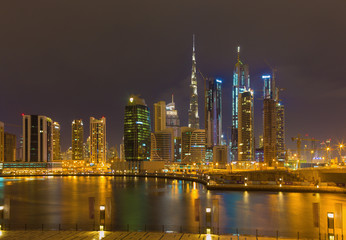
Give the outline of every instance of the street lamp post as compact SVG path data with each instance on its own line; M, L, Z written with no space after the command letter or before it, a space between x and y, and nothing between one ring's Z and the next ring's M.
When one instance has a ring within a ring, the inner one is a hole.
M345 146L343 144L339 144L339 152L340 158L340 162L342 162L342 148Z

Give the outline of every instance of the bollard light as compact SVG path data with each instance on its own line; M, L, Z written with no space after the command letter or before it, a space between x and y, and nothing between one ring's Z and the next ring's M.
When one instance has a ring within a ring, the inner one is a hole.
M206 234L210 235L211 233L211 228L206 228Z
M211 208L206 208L206 213L210 213L211 212Z
M105 206L103 205L101 205L100 208L101 211L104 211L105 210Z

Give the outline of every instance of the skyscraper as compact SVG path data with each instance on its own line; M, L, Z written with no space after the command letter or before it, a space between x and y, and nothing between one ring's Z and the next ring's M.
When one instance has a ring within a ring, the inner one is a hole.
M142 167L142 161L150 161L151 127L150 114L149 109L145 103L144 99L142 99L137 96L131 96L127 105L125 108L124 131L124 136L125 158L128 163L129 170L134 172L141 171Z
M101 164L101 165L106 163L106 119L107 118L103 117L100 119L96 119L92 117L90 117L90 162L91 162L95 164Z
M195 49L195 35L193 35L193 44L192 63L192 72L191 76L190 93L190 106L188 114L188 127L192 128L199 129L199 124L198 105L198 100L197 81L197 70L196 66Z
M241 93L246 89L250 89L250 84L249 67L240 60L240 47L238 47L237 56L237 63L235 64L235 68L233 74L232 100L232 116L231 139L231 159L232 161L236 161L238 157L238 105L238 101L239 93Z
M174 160L174 138L173 129L171 128L167 128L167 129L157 132L151 134L151 161L156 160L166 161L164 162L166 163L172 163Z
M77 119L72 121L72 160L82 160L84 159L83 148L83 141L84 137L83 122L81 119Z
M241 93L239 93L238 104L238 161L254 161L255 150L254 131L254 102L253 91L249 89L250 90L245 90Z
M276 113L277 141L276 149L277 155L277 160L281 162L284 162L286 159L286 155L285 136L285 112L284 105L278 101L276 103Z
M165 101L160 101L154 104L154 128L155 132L161 131L165 129L166 127L166 105Z
M7 162L12 162L16 161L16 135L5 132L4 137L4 153L5 151L4 157L4 161Z
M4 162L4 144L5 146L4 139L4 123L2 122L0 122L0 162Z
M181 162L184 163L198 163L204 161L205 157L205 130L186 127L182 127L181 130L182 137L181 146L181 151L182 153L181 158Z
M273 161L276 159L276 154L277 134L276 117L277 119L276 110L276 96L275 79L275 75L271 76L269 75L265 75L261 77L264 81L264 90L263 113L263 140L264 158L264 162L268 164L268 166L272 166Z
M221 145L222 127L222 81L218 79L214 79L210 78L212 79L208 79L207 88L205 94L205 124L206 146L206 161L212 161L213 154L213 146Z
M172 93L172 102L167 104L166 107L166 128L170 128L173 129L174 141L174 160L178 162L182 161L181 160L181 134L180 121L179 117L178 112L175 108L175 106L174 97Z
M23 160L26 162L49 162L53 160L53 123L51 119L45 116L33 115L23 115Z
M57 122L53 122L53 160L61 160L61 152L60 135L60 124Z
M173 94L172 95L172 102L167 104L166 107L166 127L169 128L173 128L175 138L180 136L180 121L179 117L178 112L175 108L175 104Z

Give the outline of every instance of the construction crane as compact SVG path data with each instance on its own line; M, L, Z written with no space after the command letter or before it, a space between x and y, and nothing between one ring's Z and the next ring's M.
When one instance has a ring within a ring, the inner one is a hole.
M302 141L307 141L316 142L321 141L313 138L302 138L300 134L299 134L295 137L291 137L292 141L296 141L297 143L297 152L298 160L301 160L301 145Z

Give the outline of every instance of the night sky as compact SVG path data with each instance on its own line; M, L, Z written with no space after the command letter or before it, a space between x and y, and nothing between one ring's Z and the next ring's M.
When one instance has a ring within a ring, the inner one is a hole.
M346 100L346 1L304 0L205 1L201 0L168 1L164 0L149 1L131 0L29 0L3 0L0 4L0 122L21 125L21 113L45 115L61 123L62 151L66 150L71 144L71 123L73 119L82 118L86 126L84 136L89 136L89 116L107 117L107 139L110 145L120 144L123 133L124 108L131 93L141 95L152 111L154 102L162 100L169 102L173 92L182 125L187 125L191 68L192 34L196 34L197 66L204 75L224 79L223 98L223 123L224 133L231 124L231 87L237 44L241 45L241 60L249 65L251 84L255 91L255 127L256 139L262 132L262 74L271 72L265 61L278 69L277 86L285 89L280 96L286 106L286 141L290 148L294 146L290 138L299 133L324 140L332 137L333 145L345 138ZM199 113L204 128L203 97L203 82L199 77ZM8 132L21 134L21 128L5 127Z

